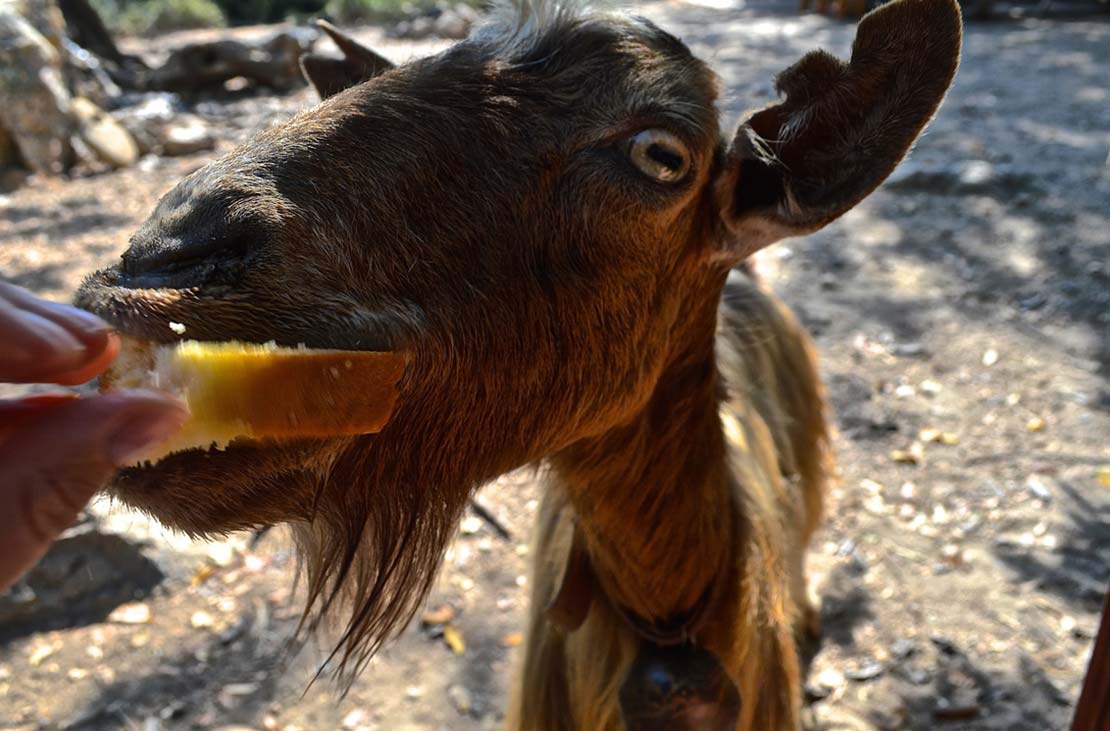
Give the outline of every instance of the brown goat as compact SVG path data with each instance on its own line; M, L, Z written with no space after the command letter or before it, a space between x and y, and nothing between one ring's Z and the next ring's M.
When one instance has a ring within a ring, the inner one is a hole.
M404 349L413 355L393 418L380 435L277 443L234 442L225 452L191 450L117 475L110 492L190 534L209 534L282 522L292 523L307 564L310 627L348 596L353 607L338 649L338 672L349 679L388 635L405 625L424 597L468 497L478 485L522 465L544 463L547 485L537 531L530 633L510 721L513 731L796 730L800 724L798 637L816 628L805 590L804 551L820 515L829 457L823 400L808 339L788 311L735 267L762 246L822 227L859 202L888 175L932 117L955 73L962 30L955 0L898 0L862 20L850 64L813 52L778 78L783 102L753 114L729 141L718 131L717 79L678 39L642 20L577 11L572 5L521 0L469 39L436 56L396 67L329 27L346 57L305 59L305 71L326 100L185 179L160 202L117 266L89 277L77 300L133 335L171 341L167 320L185 324L190 337L358 349Z

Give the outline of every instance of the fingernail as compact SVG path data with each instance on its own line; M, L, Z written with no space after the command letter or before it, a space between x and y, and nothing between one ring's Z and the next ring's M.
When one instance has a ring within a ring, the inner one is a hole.
M132 465L150 453L153 448L173 437L182 427L189 415L184 409L169 407L164 410L153 413L147 412L129 420L116 430L110 442L109 451L110 457L114 465L121 467Z
M64 318L66 329L84 340L97 340L113 330L111 326L94 314L70 305L55 303L51 303L51 308L58 312L60 316Z
M80 361L85 351L84 344L65 329L46 319L32 313L22 313L16 323L16 330L11 338L14 342L10 344L4 357L5 361L19 367L46 369L51 370L69 365Z

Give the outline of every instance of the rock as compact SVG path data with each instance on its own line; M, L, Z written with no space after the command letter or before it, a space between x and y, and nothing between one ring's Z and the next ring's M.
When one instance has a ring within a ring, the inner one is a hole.
M97 521L88 517L57 540L41 561L9 592L0 595L0 638L17 637L36 629L71 626L102 620L116 607L148 592L163 579L162 570L144 555L138 546L120 536L102 532Z
M201 118L194 115L183 115L165 128L160 141L163 154L169 156L182 156L213 149L216 144L216 140L207 125Z
M892 644L890 648L890 652L893 657L899 660L903 660L909 658L916 650L914 642L906 638L898 638Z
M365 725L370 720L370 716L364 709L355 709L346 714L342 719L341 724L344 729L354 730Z
M805 690L807 697L816 700L824 699L843 688L845 684L845 678L843 674L834 668L826 668L811 679L807 684Z
M281 32L260 43L223 38L218 40L189 44L174 50L162 66L149 72L142 85L151 90L190 92L221 88L228 81L239 77L280 90L290 90L305 85L299 64L301 55L311 50L319 34L314 30L307 28L293 28Z
M61 53L47 38L16 12L10 4L0 5L0 124L19 151L22 162L32 171L48 174L57 174L65 171L73 161L73 149L68 139L76 129L71 113L71 100L63 78Z
M123 126L88 99L77 97L72 100L71 109L77 124L79 137L99 159L115 168L129 167L138 160L140 151L136 141Z
M119 606L109 614L108 621L119 624L144 624L149 623L151 616L151 610L146 604L140 603L130 603Z
M453 9L449 9L442 12L435 20L433 24L432 31L437 37L448 39L462 39L466 38L470 30L470 23Z
M173 121L181 112L181 101L177 95L169 92L157 92L124 96L123 101L125 105L112 112L112 116L130 132L138 144L143 154L161 152L161 142L165 126Z
M461 685L452 685L447 690L448 699L452 705L460 715L470 715L473 710L473 699L470 691Z
M884 668L880 663L873 661L868 661L858 667L850 669L844 672L845 677L857 682L865 682L876 678L883 673Z

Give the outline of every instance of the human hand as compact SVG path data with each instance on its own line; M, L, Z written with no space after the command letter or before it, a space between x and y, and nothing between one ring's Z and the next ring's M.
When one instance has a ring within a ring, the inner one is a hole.
M123 391L80 399L73 393L53 393L0 402L0 592L8 588L44 554L55 537L72 525L79 512L117 468L133 463L135 455L175 434L188 416L185 405L168 395L147 391ZM119 351L119 340L106 323L84 311L39 299L15 286L0 281L0 382L75 385L88 381L106 369Z

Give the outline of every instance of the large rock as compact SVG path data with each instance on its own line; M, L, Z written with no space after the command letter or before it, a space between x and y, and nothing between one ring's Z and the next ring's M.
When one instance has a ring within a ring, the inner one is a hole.
M142 153L151 153L169 156L186 155L215 148L216 140L209 126L200 116L183 111L178 95L167 92L156 92L143 95L139 101L114 111L113 116L130 132L137 142Z
M116 168L131 166L138 160L140 152L137 143L124 127L88 99L78 97L72 100L72 110L77 121L79 137L100 160Z
M87 517L54 543L46 555L15 587L0 596L0 642L35 630L79 625L101 621L118 605L146 595L164 578L161 569L144 554L143 547L124 536L103 531L97 519Z
M69 140L76 127L72 116L71 99L63 80L61 54L58 49L17 12L16 5L8 0L0 0L0 124L14 142L25 165L36 172L61 173L72 163L73 150Z
M151 71L147 76L144 84L148 89L190 93L221 88L229 80L241 77L249 81L279 90L290 90L305 85L299 64L300 56L310 50L319 36L315 30L307 28L293 28L278 33L262 43L247 42L229 38L186 45L174 50L162 66Z

